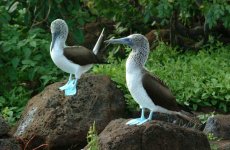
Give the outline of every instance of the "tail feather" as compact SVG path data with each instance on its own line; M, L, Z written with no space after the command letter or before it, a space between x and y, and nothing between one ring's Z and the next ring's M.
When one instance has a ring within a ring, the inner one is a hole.
M195 124L199 124L201 123L197 121L197 120L186 115L181 113L180 111L177 115L183 119L184 119Z
M96 55L98 52L100 48L101 44L103 40L104 34L104 27L95 45L93 49L93 53Z
M193 114L189 108L189 107L184 106L186 105L177 104L178 106L183 112L188 113L191 115L193 115Z
M201 130L202 132L203 128L204 128L202 123L197 119L193 117L190 117L180 112L175 112L174 114L181 118L182 119L188 121L188 123L192 123L193 126L197 129Z

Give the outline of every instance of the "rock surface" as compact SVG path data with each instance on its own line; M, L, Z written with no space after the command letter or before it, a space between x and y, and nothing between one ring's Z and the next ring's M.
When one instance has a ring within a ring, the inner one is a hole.
M14 138L10 136L9 132L10 128L9 126L1 116L0 117L0 150L21 150L21 148L19 142Z
M1 137L8 134L8 133L10 129L9 125L6 123L4 119L0 116L0 137Z
M208 118L204 131L207 134L212 133L214 137L216 137L224 139L230 139L230 115L215 115L217 116L210 117Z
M0 139L0 150L21 150L21 148L18 141L14 138L3 138L5 139Z
M211 141L210 144L213 150L230 150L230 140L223 140L219 141Z
M179 127L175 125L161 121L154 120L146 123L140 126L129 126L124 124L129 120L125 119L116 119L118 120L111 121L104 130L100 133L99 138L99 145L102 150L153 150L151 149L158 150L210 150L210 146L206 136L201 132L191 129Z
M84 75L78 82L78 91L77 95L71 96L64 96L64 92L57 89L66 82L61 82L55 83L45 88L44 91L32 98L28 103L19 122L14 135L24 139L29 139L34 136L34 140L30 144L31 149L45 143L49 145L49 149L62 150L71 148L78 149L83 148L86 144L86 137L90 126L95 122L98 132L101 132L111 120L124 116L125 102L122 94L120 90L116 88L116 85L106 76L102 76Z

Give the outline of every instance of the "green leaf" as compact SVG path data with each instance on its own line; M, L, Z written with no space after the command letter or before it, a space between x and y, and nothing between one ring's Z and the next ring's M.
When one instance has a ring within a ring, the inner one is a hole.
M16 69L19 64L20 60L18 57L14 57L11 61L12 64L15 69Z
M72 35L74 35L74 39L80 44L84 42L84 38L83 31L79 29L75 29L77 30L73 32L75 33Z
M26 47L24 48L23 49L25 59L27 59L31 56L32 52L31 49L30 49Z
M36 64L36 62L32 60L28 59L24 59L26 60L22 60L22 64L30 66L35 66Z
M197 110L198 106L197 104L193 104L192 107L193 105L193 110Z
M16 10L19 3L17 0L15 3L14 1L14 3L9 9L9 13L11 13L15 11Z
M31 42L30 40L30 46L34 47L34 49L37 45L36 41L32 40Z
M78 18L77 20L80 25L84 25L85 23L83 18Z
M211 104L215 106L217 104L217 100L211 100Z
M227 112L228 111L227 106L225 103L220 103L219 108L223 110L225 111L223 112Z
M202 99L207 99L210 95L208 93L204 93L201 95Z
M225 99L229 101L230 101L230 95L228 93L226 96L225 94Z

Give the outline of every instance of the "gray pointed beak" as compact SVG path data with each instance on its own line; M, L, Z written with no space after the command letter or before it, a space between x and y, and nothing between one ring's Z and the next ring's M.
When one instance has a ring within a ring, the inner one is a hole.
M114 39L110 39L103 42L110 44L122 44L130 46L132 45L132 40L131 42L130 38L126 37L124 38Z
M51 51L53 49L54 45L55 42L58 34L56 33L52 33L52 38L51 47Z

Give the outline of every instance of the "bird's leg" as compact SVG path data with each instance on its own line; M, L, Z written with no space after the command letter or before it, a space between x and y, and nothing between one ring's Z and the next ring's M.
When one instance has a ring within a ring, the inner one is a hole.
M152 120L153 115L153 111L151 110L148 118L143 120L136 125L140 125L148 121Z
M146 120L144 115L145 111L145 110L146 109L141 107L141 117L139 118L132 119L125 124L130 125L134 125L139 123L143 121L144 120Z
M70 74L68 82L63 86L58 88L63 91L64 90L68 88L72 83L73 85L74 80L72 80L72 74Z
M77 82L80 77L76 72L75 76L75 80L74 78L73 82L71 82L71 83L67 89L65 89L65 95L68 96L75 95L77 92Z

